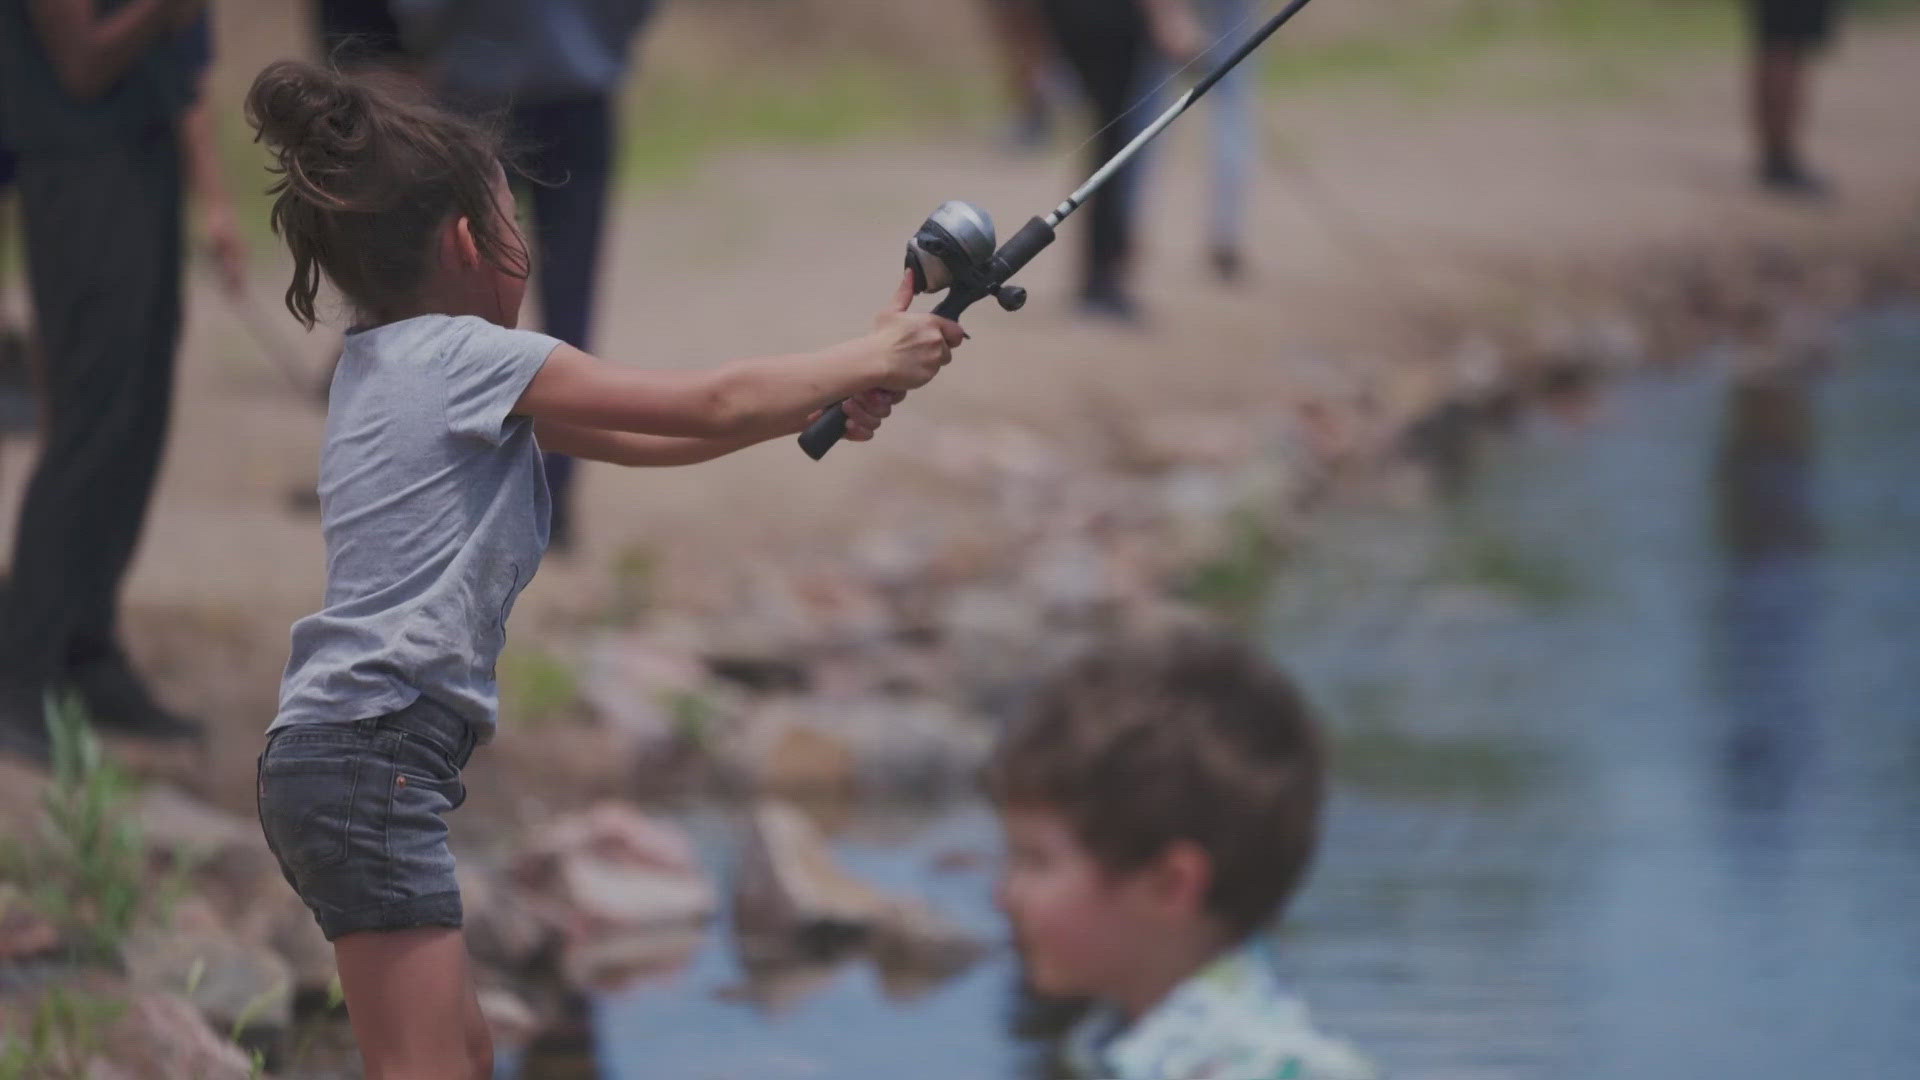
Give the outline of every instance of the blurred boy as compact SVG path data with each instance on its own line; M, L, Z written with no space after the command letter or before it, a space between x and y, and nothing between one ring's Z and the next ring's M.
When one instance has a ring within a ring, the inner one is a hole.
M1188 636L1155 645L1118 645L1074 665L1042 691L1034 709L1005 736L988 768L988 786L1002 814L1009 856L998 899L1012 920L1029 984L1045 996L1091 999L1096 1007L1065 1042L1066 1065L1076 1077L1115 1080L1360 1080L1377 1075L1371 1065L1346 1045L1319 1035L1275 971L1268 931L1301 883L1315 847L1324 783L1322 742L1301 698L1286 678L1237 644Z

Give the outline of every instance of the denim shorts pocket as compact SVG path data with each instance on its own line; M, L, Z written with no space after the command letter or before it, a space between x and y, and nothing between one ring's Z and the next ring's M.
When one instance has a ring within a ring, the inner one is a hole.
M354 739L335 736L299 734L279 737L268 748L260 764L259 804L262 824L271 845L292 876L303 876L335 864L346 858L365 751Z
M440 746L426 739L403 733L393 749L394 780L397 792L409 787L431 791L443 796L449 805L445 809L455 809L464 802L466 793L460 769Z

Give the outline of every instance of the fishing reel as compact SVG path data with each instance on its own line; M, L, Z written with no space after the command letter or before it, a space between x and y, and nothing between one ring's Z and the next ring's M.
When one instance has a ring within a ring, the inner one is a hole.
M1028 299L1026 289L1005 282L1053 241L1058 218L1033 218L1003 246L996 249L995 227L990 216L982 208L955 199L942 204L916 231L907 246L905 263L911 272L916 293L946 292L932 314L955 321L974 303L991 295L1008 312L1020 310ZM809 456L818 461L845 434L846 418L842 404L829 407L802 435L799 443Z
M912 272L915 291L920 294L951 290L953 297L968 296L967 304L984 296L993 296L1005 311L1019 311L1028 299L1024 287L1004 284L1004 276L995 274L996 234L993 220L985 210L964 201L949 200L936 209L912 236L907 245L905 265Z

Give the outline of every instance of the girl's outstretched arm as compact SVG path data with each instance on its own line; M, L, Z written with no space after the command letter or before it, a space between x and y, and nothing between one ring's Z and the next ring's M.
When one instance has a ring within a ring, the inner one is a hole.
M708 438L650 435L581 426L552 420L536 420L536 438L542 450L628 467L673 467L703 463L770 439L796 434L812 421L811 415L798 424L783 425L731 438ZM848 439L855 441L869 440L901 396L884 391L869 391L848 400Z
M957 323L928 314L905 311L913 292L911 275L904 277L891 306L877 317L873 333L813 353L733 361L705 371L663 370L603 361L567 344L556 347L521 396L512 412L545 422L639 434L750 442L770 437L767 432L798 431L811 415L831 404L876 388L902 393L925 384L946 364L965 334Z

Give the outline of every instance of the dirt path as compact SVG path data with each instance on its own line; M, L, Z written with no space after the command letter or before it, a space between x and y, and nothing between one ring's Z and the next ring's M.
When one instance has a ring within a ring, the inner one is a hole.
M1018 317L983 308L970 322L976 337L947 376L912 401L876 445L844 448L816 466L783 442L696 469L644 474L591 467L582 488L585 549L567 562L549 562L524 598L515 633L522 642L598 611L621 553L655 551L667 590L728 576L761 551L840 544L874 519L964 530L970 505L923 465L929 438L1009 424L1047 432L1069 446L1087 444L1107 421L1231 405L1284 409L1342 384L1382 380L1454 347L1430 330L1436 323L1509 313L1540 301L1545 281L1666 251L1863 242L1913 220L1920 182L1912 103L1920 102L1920 26L1859 34L1825 71L1814 151L1845 197L1829 207L1779 206L1749 192L1738 78L1731 60L1665 61L1600 89L1581 86L1550 58L1517 52L1441 96L1335 87L1273 96L1267 105L1268 161L1255 196L1253 280L1226 290L1205 274L1196 226L1203 214L1202 124L1183 128L1156 161L1141 288L1152 321L1138 333L1090 327L1071 317L1070 288L1082 222L1023 277L1035 300ZM1078 172L1078 159L1009 160L975 141L943 145L901 139L814 151L736 152L708 163L687 183L630 196L618 209L601 318L600 351L615 358L676 367L827 342L859 330L888 292L903 237L941 199L964 196L999 214L1003 232L1056 201ZM259 732L269 717L288 622L314 604L323 582L317 522L288 506L288 493L310 479L322 418L286 392L228 309L201 280L194 285L176 425L162 486L128 593L136 647L173 700L218 725L210 769L195 774L213 798L243 805ZM18 442L0 452L0 511L12 517L31 456ZM276 265L257 288L269 304L283 283Z

